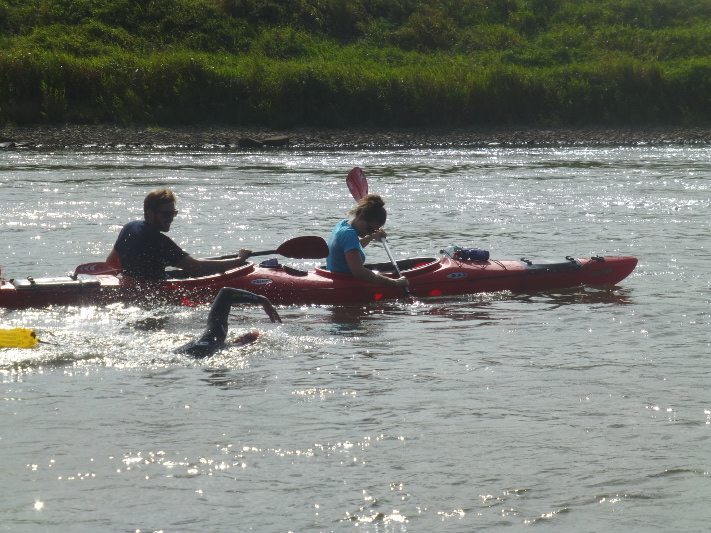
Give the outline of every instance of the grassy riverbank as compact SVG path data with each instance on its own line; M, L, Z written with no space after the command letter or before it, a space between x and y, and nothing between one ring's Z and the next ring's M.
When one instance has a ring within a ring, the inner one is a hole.
M221 124L274 127L430 127L516 124L537 126L651 124L696 126L711 124L711 0L155 0L140 3L129 0L18 0L0 3L0 124L30 124L43 122L177 124Z

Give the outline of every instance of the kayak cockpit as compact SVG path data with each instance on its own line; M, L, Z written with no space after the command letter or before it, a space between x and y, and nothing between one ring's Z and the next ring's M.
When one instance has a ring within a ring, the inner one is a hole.
M402 272L406 271L416 273L427 272L436 268L440 261L438 258L410 258L408 259L400 260L396 261L399 269ZM376 272L383 273L395 273L395 268L391 262L367 264L364 266Z
M434 258L411 258L397 261L398 267L402 273L411 273L415 275L436 270L440 265L442 259ZM367 268L377 273L387 275L397 276L394 266L391 262L384 262L382 263L371 263L363 265ZM349 273L332 272L326 269L326 265L322 265L315 268L316 274L329 279L350 279L354 276Z
M228 275L231 276L240 276L252 272L255 267L255 263L249 262L243 265L227 271L223 273L217 273L204 276L194 276L182 269L176 268L171 268L166 270L166 275L167 277L165 281L184 280L190 279L191 280L200 280L204 279L208 280L215 277Z

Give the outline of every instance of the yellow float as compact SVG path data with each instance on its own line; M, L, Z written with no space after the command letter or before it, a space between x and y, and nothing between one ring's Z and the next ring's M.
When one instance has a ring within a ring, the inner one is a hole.
M0 348L6 347L29 348L35 346L39 341L37 338L35 331L27 328L15 328L11 329L0 329Z

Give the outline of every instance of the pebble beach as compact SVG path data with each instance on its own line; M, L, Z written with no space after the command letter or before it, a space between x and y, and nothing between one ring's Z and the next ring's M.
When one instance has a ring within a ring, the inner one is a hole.
M334 148L476 146L499 145L524 146L610 146L633 145L696 144L711 144L711 127L637 127L615 128L594 127L576 128L549 128L511 127L435 129L393 129L389 130L360 128L344 130L334 129L292 129L288 130L254 129L208 126L170 127L95 125L63 125L7 126L0 128L0 147L6 149L27 148L136 147L234 148L248 149L264 147Z

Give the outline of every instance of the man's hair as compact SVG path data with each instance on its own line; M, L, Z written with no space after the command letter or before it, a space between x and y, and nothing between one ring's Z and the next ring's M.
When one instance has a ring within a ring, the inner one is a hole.
M176 196L168 189L153 190L144 198L144 214L150 211L157 211L162 204L171 202L176 203Z

